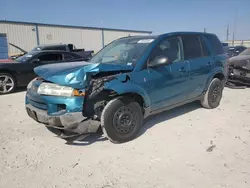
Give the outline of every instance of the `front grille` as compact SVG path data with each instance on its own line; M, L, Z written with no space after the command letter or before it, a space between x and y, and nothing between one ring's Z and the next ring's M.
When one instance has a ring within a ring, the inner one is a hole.
M40 109L47 110L47 105L46 104L35 101L29 98L27 98L29 104L30 104L35 107Z

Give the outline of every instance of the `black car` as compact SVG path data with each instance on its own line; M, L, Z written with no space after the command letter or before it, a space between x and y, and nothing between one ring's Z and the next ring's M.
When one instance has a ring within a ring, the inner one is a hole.
M233 47L229 47L229 49L227 55L230 57L236 56L240 54L242 52L248 48L244 46L235 46Z
M91 59L94 52L93 50L87 51L86 52L84 48L80 49L77 49L73 44L42 44L44 45L39 45L32 49L32 51L37 51L54 50L65 51L74 53L83 57L89 60L90 59Z
M79 61L84 61L85 59L81 56L78 55L74 53L63 51L32 51L18 58L13 61L0 62L0 94L6 94L11 92L15 90L15 88L23 86L27 86L30 81L34 78L36 77L36 75L33 71L34 68L38 66L48 64L55 63L59 63L67 61L67 62L72 61L70 62Z
M228 81L227 85L232 87L239 86L250 86L250 48L248 48L238 55L239 56L231 57L229 60L229 74Z

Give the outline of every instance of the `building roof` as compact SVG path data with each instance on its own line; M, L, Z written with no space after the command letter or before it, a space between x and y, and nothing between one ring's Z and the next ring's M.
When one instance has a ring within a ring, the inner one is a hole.
M80 26L67 25L53 24L38 23L34 22L29 22L17 21L1 20L0 19L0 23L4 23L17 24L34 25L42 26L57 27L62 27L84 29L102 30L115 31L129 32L146 33L150 34L153 32L151 31L145 31L137 30L121 29L106 28L96 27Z

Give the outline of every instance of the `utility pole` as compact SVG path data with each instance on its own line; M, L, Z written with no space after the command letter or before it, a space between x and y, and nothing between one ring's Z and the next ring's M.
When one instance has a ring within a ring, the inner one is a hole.
M226 37L227 42L229 38L229 23L227 26Z
M204 33L206 33L206 28L204 28Z
M238 9L239 8L236 8L234 18L234 27L233 36L233 40L232 43L234 47L235 36L236 37L237 23Z
M233 33L232 46L234 46L235 35L234 31Z

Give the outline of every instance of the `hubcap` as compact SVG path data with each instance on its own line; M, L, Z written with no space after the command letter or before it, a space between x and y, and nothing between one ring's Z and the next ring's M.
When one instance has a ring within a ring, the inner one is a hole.
M1 75L0 78L0 93L7 93L11 91L14 87L14 82L12 78L10 77L5 75Z
M125 107L121 107L115 114L113 119L113 123L114 127L117 132L122 134L126 134L132 131L135 126L136 122L136 116L135 112L133 112L129 107L123 106Z
M219 97L221 93L221 89L220 86L216 85L213 89L211 95L212 93L212 102L216 102Z

